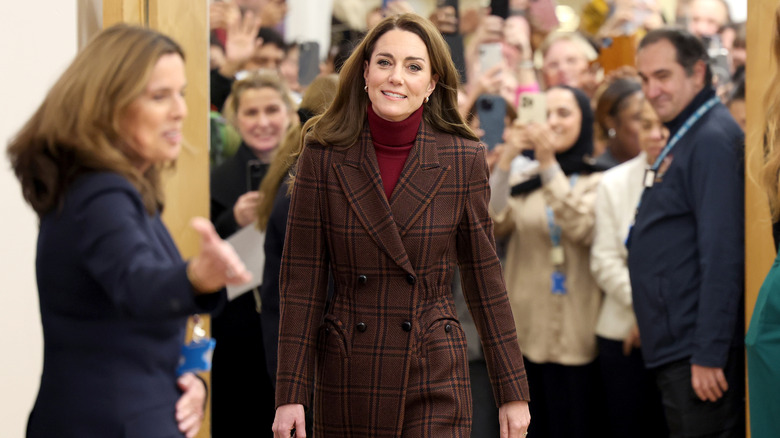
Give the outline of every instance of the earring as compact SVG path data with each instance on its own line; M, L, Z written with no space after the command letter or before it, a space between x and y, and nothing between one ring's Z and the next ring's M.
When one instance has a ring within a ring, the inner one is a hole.
M610 128L608 131L608 137L611 138L615 138L616 132L614 128Z
M367 92L367 85L368 84L364 85L364 91Z
M429 96L426 96L425 99L425 103L428 103L429 101Z

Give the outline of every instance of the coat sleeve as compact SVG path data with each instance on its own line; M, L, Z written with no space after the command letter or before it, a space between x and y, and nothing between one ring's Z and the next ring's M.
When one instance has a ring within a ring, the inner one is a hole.
M594 221L594 206L597 185L600 179L600 174L593 174L587 177L579 178L576 186L572 187L569 180L562 171L558 171L551 180L543 184L543 192L546 204L552 208L556 223L560 226L563 236L574 242L582 245L589 246L593 239Z
M702 140L690 165L691 200L695 211L699 260L701 278L692 363L713 367L725 367L729 351L739 323L744 290L744 179L742 153L743 137L735 138L713 132Z
M311 148L306 146L299 158L298 167L291 199L280 274L280 316L276 400L276 406L293 403L309 406L312 389L317 331L321 322L327 295L328 281L328 263L327 241L323 224L323 208L322 201L325 196L317 165L323 161L316 157Z
M173 260L150 236L153 232L149 227L149 219L138 195L128 182L116 183L121 177L115 176L110 179L108 184L93 184L94 188L76 197L73 211L77 211L74 221L79 236L77 248L87 274L98 283L111 301L121 312L136 318L162 318L202 312L194 291L186 276L186 262L180 259Z
M499 406L509 401L529 400L528 384L513 317L499 260L496 254L493 233L493 225L488 212L490 193L484 147L479 147L472 159L463 215L457 231L457 254L464 294L481 339L496 401Z
M611 296L624 305L631 307L632 303L630 279L627 264L625 243L621 240L622 232L619 218L624 212L617 210L631 206L617 205L612 198L607 180L603 179L598 187L594 210L595 214L595 231L591 251L590 267L592 275L604 293ZM613 179L608 183L619 183Z

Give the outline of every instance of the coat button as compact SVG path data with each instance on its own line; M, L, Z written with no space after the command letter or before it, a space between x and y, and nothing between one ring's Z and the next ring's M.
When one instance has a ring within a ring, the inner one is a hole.
M367 327L365 323L361 322L357 324L356 327L359 332L365 332L367 329Z
M414 285L416 280L415 276L411 274L408 274L406 279L407 281L410 285Z
M452 328L451 324L446 324L444 328L444 329L446 333L450 333L452 329Z
M404 321L402 324L402 329L407 332L410 332L412 328L412 323L409 321Z
M367 276L365 275L360 275L359 274L358 279L359 284L363 285L367 283Z

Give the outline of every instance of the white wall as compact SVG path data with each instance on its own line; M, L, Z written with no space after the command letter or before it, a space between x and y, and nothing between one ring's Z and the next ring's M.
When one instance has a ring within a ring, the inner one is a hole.
M320 61L324 60L327 56L330 46L331 40L331 21L333 6L333 0L318 0L316 7L312 7L311 0L287 0L288 10L284 23L284 35L287 42L293 42L318 41L320 48Z
M42 336L34 271L34 261L38 219L22 199L20 187L11 170L4 151L9 140L37 107L50 87L75 54L77 49L77 13L86 1L99 4L100 0L37 0L4 2L3 12L0 16L0 95L2 99L0 122L0 136L2 151L0 160L0 240L2 247L0 254L0 277L2 284L0 314L0 437L23 437L27 418L37 392L42 364Z

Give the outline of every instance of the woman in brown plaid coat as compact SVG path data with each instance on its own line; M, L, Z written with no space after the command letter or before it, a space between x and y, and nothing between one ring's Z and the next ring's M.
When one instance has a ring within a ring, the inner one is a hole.
M465 335L458 322L450 286L455 264L459 264L464 293L481 337L499 411L502 437L523 437L530 421L526 375L498 259L488 210L489 192L485 150L457 113L457 74L445 42L432 23L418 16L409 14L387 18L370 31L343 67L337 97L325 114L308 122L303 131L310 130L297 166L280 277L281 310L275 437L289 438L293 429L304 437L304 411L313 393L316 437L470 437L471 403ZM331 299L327 300L329 271L336 287Z

